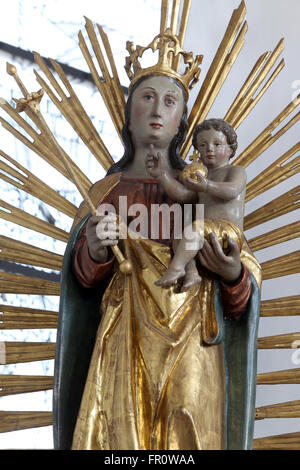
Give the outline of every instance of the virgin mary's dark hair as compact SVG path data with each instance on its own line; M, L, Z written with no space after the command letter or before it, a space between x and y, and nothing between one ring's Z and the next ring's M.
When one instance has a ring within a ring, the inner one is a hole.
M125 115L125 123L122 130L122 137L125 151L122 158L116 163L111 166L106 175L119 172L126 170L134 159L135 150L131 135L129 128L130 120L130 115L132 96L135 90L140 83L150 76L144 76L134 84L129 95L124 111ZM182 170L186 165L186 164L180 155L180 149L185 138L188 125L187 116L187 108L185 91L180 83L176 80L170 77L168 77L170 81L174 81L182 91L184 99L184 111L179 125L179 129L177 134L170 143L169 150L169 160L172 168Z

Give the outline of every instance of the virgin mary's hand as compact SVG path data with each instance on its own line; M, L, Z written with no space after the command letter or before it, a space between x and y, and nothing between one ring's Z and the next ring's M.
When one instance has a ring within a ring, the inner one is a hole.
M228 241L229 252L225 255L219 242L215 234L211 233L210 236L210 244L206 239L204 242L203 247L198 254L201 265L207 269L221 276L222 280L225 282L235 282L240 276L242 269L242 265L240 259L240 251L238 245L234 241L229 238Z
M91 216L87 222L86 231L86 235L90 257L95 261L99 263L103 263L107 261L108 257L108 253L107 248L111 246L116 245L118 242L119 231L118 226L116 223L116 215L111 213L104 216Z
M159 178L165 170L163 166L162 158L160 152L155 153L153 144L150 144L150 148L149 152L146 157L145 165L148 172L153 178Z

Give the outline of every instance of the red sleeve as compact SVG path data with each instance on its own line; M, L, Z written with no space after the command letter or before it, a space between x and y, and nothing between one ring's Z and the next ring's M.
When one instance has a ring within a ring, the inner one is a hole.
M73 269L76 276L78 280L83 287L90 288L96 288L100 281L107 277L111 273L114 260L113 255L106 263L100 264L96 262L90 257L85 233L85 229L83 229L79 238L78 239L74 249L73 262Z
M242 270L241 274L239 278L235 283L231 284L226 284L222 281L220 282L221 290L221 295L224 315L224 319L229 320L235 320L239 318L245 310L247 303L251 294L251 281L250 274L247 268L242 264Z

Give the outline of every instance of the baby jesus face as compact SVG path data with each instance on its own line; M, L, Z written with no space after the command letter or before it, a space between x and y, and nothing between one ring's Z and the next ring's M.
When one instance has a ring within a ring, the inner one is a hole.
M225 166L229 165L229 160L232 153L232 149L228 143L226 135L222 131L218 131L213 128L201 131L197 136L197 148L200 154L202 163L209 169L216 169Z

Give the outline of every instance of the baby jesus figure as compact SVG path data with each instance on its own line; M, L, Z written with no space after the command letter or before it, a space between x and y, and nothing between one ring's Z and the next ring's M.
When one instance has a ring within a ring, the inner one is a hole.
M180 203L199 203L204 205L204 231L192 230L192 239L183 234L181 240L173 240L173 246L174 256L164 276L155 283L164 287L174 286L179 279L184 278L180 291L185 291L201 281L195 260L196 255L201 264L201 249L205 239L215 244L216 236L222 248L227 241L229 246L235 241L240 248L244 239L243 231L244 201L246 186L246 171L238 165L232 165L228 162L235 154L237 147L237 136L232 126L222 119L209 119L196 126L193 137L193 145L199 152L201 160L207 169L207 177L202 176L200 172L196 172L196 179L179 177L180 181L161 165L159 152L155 155L152 147L146 159L146 167L151 176L158 179L168 196Z

